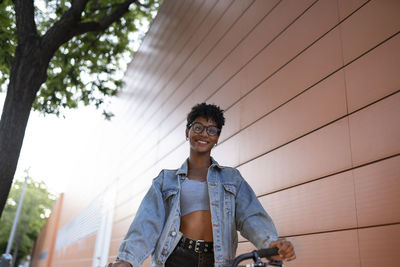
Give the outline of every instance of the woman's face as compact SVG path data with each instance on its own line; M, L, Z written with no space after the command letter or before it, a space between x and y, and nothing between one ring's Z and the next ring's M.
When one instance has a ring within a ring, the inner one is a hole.
M215 135L211 135L207 133L207 127L212 126L217 127L217 124L211 119L208 120L202 117L197 117L191 125L190 129L186 129L186 136L188 137L190 145L192 151L200 153L210 152L213 147L217 144L219 136L219 132ZM199 129L201 129L201 125L204 127L203 131L199 133ZM213 129L208 128L208 132L212 132Z

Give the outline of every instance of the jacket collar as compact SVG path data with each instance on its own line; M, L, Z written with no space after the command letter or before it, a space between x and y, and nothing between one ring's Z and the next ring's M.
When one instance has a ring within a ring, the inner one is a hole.
M184 174L186 177L188 170L188 157L177 171L176 173L177 175ZM223 166L219 165L217 161L212 157L211 158L211 163L212 163L210 167L216 167L222 170Z

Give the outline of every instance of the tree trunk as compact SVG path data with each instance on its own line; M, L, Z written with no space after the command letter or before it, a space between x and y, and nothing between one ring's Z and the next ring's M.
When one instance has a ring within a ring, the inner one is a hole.
M41 39L37 36L33 36L26 42L17 46L16 50L14 63L10 73L10 82L8 86L7 93L0 122L0 218L4 208L12 183L16 169L30 112L37 93L41 85L46 80L46 72L48 65L50 59L41 53L40 45Z

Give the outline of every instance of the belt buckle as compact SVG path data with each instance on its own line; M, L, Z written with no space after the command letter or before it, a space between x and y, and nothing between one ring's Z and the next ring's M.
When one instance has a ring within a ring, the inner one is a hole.
M204 243L204 240L196 240L195 245L195 252L197 253L201 252L200 251L199 245L200 246L203 241Z

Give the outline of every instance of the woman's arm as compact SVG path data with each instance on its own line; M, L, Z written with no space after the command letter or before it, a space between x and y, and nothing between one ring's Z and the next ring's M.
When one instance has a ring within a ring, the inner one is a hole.
M132 223L124 239L121 243L117 259L121 261L121 263L113 263L118 265L113 266L125 266L123 262L127 262L132 266L140 266L143 261L154 251L155 247L163 228L165 219L165 209L161 189L160 180L162 180L163 172L155 179L154 178L152 185L143 199Z
M237 228L243 237L244 237L254 244L258 249L272 247L278 247L279 256L272 257L276 260L286 260L288 261L296 259L294 248L291 242L284 239L278 239L278 237L275 226L271 218L264 209L253 191L246 181L242 178L242 183L240 184L236 199L236 220Z
M249 185L242 177L239 185L236 197L236 228L240 231L241 235L251 242L259 249L264 248L268 248L271 242L278 240L278 237L275 226L271 218L264 209Z

